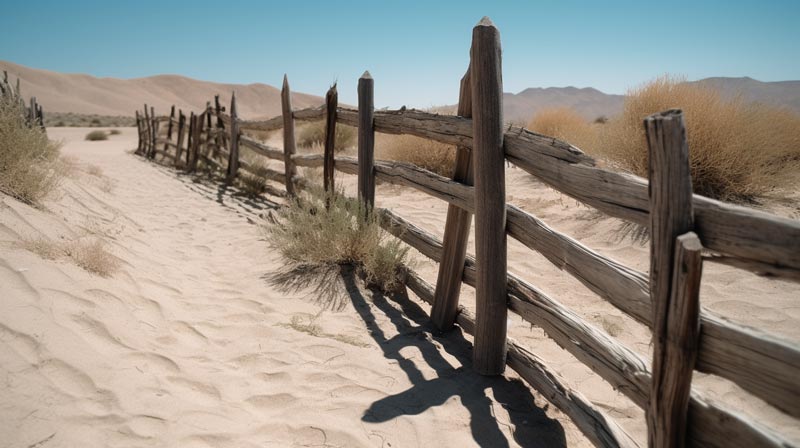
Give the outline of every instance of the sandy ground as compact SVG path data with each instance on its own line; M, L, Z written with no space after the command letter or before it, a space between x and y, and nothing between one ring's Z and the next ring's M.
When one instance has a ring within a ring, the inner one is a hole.
M591 445L567 419L510 372L502 378L486 379L471 373L469 343L457 330L443 337L432 333L424 316L425 306L413 296L387 298L362 288L352 273L339 271L297 278L263 242L257 223L280 199L245 200L213 184L199 183L127 153L135 144L135 130L127 129L107 142L84 142L85 129L53 129L50 137L65 140L64 153L75 158L79 170L40 211L3 196L0 207L0 446L276 446L501 446L550 447ZM733 320L761 328L796 342L800 337L800 285L764 279L730 268L706 264L701 298L706 307ZM622 237L619 221L601 216L556 193L516 169L508 169L508 199L602 253L643 271L647 269L647 247ZM509 268L648 357L649 333L535 253L509 239ZM552 342L541 331L512 316L509 333L548 361L567 381L615 418L637 439L644 441L643 412ZM61 241L84 238L103 239L122 266L108 278L89 273L67 260L46 260L19 247L22 240L39 238ZM447 207L443 202L405 188L378 186L377 203L440 235ZM800 440L797 424L727 382L697 374L695 381L706 393ZM436 265L416 254L414 267L431 282L436 279ZM463 287L465 305L475 302L472 288ZM353 190L353 179L342 178L348 189Z

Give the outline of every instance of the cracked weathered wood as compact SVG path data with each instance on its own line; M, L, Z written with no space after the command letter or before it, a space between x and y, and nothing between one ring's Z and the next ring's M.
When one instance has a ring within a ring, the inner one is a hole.
M173 124L175 113L175 106L173 105L172 104L170 114L167 131L167 138L166 136L167 141L171 141L172 138ZM165 143L163 150L168 152L168 144Z
M251 150L265 157L282 161L284 160L284 154L282 150L272 147L266 145L253 139L252 138L242 134L239 138L239 143Z
M323 171L323 186L324 190L328 195L335 191L334 176L335 145L336 135L336 113L338 105L338 95L336 83L326 92L325 127L324 160ZM326 197L326 206L329 206L328 201L328 197Z
M503 146L502 81L500 33L488 17L484 17L473 29L470 68L474 152L472 150L475 192L475 240L477 269L475 342L473 353L473 369L483 375L499 375L505 370L507 319L506 290L507 256L505 224L505 162Z
M291 93L288 81L288 77L284 74L283 84L281 92L283 124L283 145L284 161L286 181L285 186L289 196L295 196L294 184L291 180L296 174L296 169L291 157L296 151L294 119L292 115L292 110Z
M435 298L431 311L431 320L436 327L442 331L452 328L458 309L462 275L472 219L472 212L449 203L447 212L444 233L444 255L443 260L440 264L436 283ZM472 153L470 148L465 146L457 146L453 181L469 185L473 185ZM460 83L460 90L457 114L463 117L470 118L472 113L470 73L468 69Z
M239 167L239 130L237 120L237 109L235 92L232 92L231 101L230 112L232 119L230 128L230 149L229 153L226 177L226 182L230 184L237 175ZM217 101L217 110L219 111L220 107Z
M358 81L358 100L359 104L358 115L358 164L359 168L358 179L358 197L368 211L374 204L375 190L374 149L375 131L373 122L374 116L374 81L367 70Z

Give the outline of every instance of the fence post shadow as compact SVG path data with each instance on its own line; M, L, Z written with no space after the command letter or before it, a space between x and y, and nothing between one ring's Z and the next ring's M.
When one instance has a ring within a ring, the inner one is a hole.
M411 388L373 402L363 415L362 421L369 423L380 423L404 416L419 415L454 398L458 399L469 412L472 437L480 447L508 447L510 442L500 426L507 426L497 419L493 407L495 403L488 395L488 391L508 412L513 439L521 447L566 447L565 432L560 422L546 415L547 407L537 407L530 388L521 381L503 376L487 377L472 371L472 346L459 328L442 335L430 322L425 311L409 297L405 287L393 294L385 294L377 290L359 286L359 277L352 266L338 265L327 268L297 266L263 276L269 283L285 291L312 291L308 294L321 306L340 311L350 302L367 327L368 332L387 359L394 360L412 384ZM401 351L410 347L416 348L423 357L418 361L404 357ZM435 371L432 379L428 379L416 365L427 365ZM442 351L455 358L462 365L456 368L443 356ZM388 318L388 323L379 324L373 307ZM398 334L388 337L386 330L393 327Z

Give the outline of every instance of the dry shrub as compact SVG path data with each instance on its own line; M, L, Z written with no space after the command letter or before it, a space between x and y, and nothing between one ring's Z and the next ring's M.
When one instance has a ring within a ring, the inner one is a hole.
M297 141L298 146L310 148L317 145L324 147L325 139L326 123L323 121L317 121L302 126L299 130ZM344 150L355 146L357 142L357 130L355 128L337 123L335 135L334 152L338 153Z
M573 145L585 150L590 151L596 144L597 133L596 126L591 124L571 108L565 107L557 107L555 108L546 108L538 112L531 120L527 126L527 128L533 131L550 137L554 137L568 142Z
M453 172L455 161L455 147L450 145L409 135L395 135L379 134L376 141L376 158L380 159L407 162L449 178Z
M65 246L65 253L79 266L87 271L104 277L108 277L119 268L120 262L116 257L106 250L104 241L97 239L93 239L88 241L79 240Z
M368 282L385 291L393 290L399 283L398 275L399 269L406 261L408 250L381 229L375 213L365 218L365 210L357 200L347 198L341 193L326 195L320 188L312 188L304 195L291 203L277 214L265 228L267 240L270 246L280 251L284 258L297 265L318 266L341 264L351 264L363 270ZM326 199L330 204L326 209Z
M121 131L117 129L112 129L109 131L109 135L120 135L121 133Z
M92 131L87 134L85 138L85 140L90 141L98 141L107 140L108 138L108 134L106 131L96 130L97 131Z
M120 261L106 250L104 241L98 239L67 241L54 241L44 238L35 238L33 239L24 239L19 242L19 247L36 254L45 259L54 260L66 257L71 259L75 264L89 272L105 277L109 276L119 268Z
M56 187L64 174L59 159L59 143L48 140L46 133L39 128L26 126L24 118L24 110L20 104L0 95L0 191L28 203L37 203Z
M705 196L726 200L743 201L750 200L785 182L786 176L800 167L800 116L783 108L745 101L740 97L725 100L714 88L688 84L672 77L662 77L629 92L621 115L610 120L604 129L595 152L623 168L646 177L648 161L646 139L642 122L645 116L672 108L683 109L690 152L690 161L694 191Z
M237 177L239 181L239 185L245 194L252 197L256 197L268 191L268 182L266 175L268 168L265 162L260 158L254 158L249 161L250 170L252 173L241 169Z

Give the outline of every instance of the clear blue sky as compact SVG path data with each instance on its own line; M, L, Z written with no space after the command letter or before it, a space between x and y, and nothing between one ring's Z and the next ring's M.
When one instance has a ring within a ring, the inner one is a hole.
M171 73L212 81L238 83L261 82L278 86L284 73L288 73L293 90L322 95L332 82L339 80L340 101L356 104L356 80L367 69L376 80L376 106L428 106L454 103L457 99L458 82L467 66L472 27L487 14L500 29L504 53L504 91L517 92L527 87L568 86L595 87L608 93L618 93L667 72L693 79L714 76L748 76L765 81L800 79L800 0L658 1L463 1L288 1L58 1L4 1L0 18L0 59L56 71L125 78Z

